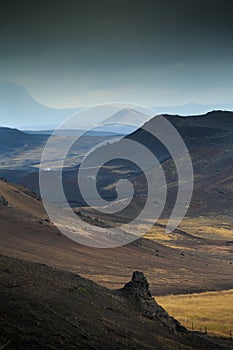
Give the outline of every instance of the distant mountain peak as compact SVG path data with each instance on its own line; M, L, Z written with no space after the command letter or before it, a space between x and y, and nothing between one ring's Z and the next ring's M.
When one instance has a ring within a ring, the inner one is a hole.
M111 116L105 120L105 123L124 123L134 125L139 127L141 125L152 117L154 113L152 111L150 115L148 111L148 113L144 113L132 108L123 108L115 113Z
M14 82L4 81L0 81L0 116L1 124L7 126L20 128L25 127L29 127L38 126L38 120L40 124L52 124L57 125L65 119L70 116L74 113L80 109L60 109L50 108L40 103L33 98L27 91L24 87Z

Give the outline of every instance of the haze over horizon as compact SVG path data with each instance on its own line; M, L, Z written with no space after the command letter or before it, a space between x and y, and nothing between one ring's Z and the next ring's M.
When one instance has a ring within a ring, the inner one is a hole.
M203 104L188 103L183 105L167 106L140 106L135 104L125 103L108 103L92 106L84 106L81 108L64 108L66 109L50 108L42 104L31 96L24 87L14 83L0 81L0 127L10 127L22 129L42 130L55 129L61 123L72 116L76 114L76 125L71 128L86 129L92 128L100 122L103 122L103 117L108 123L111 117L117 123L127 123L135 127L140 127L146 120L150 119L157 114L165 114L186 116L195 115L202 115L214 110L224 110L233 111L233 103L223 104ZM138 118L141 114L140 123L138 123ZM121 110L124 116L122 120Z
M194 102L198 104L223 104L232 102L233 82L232 78L233 72L232 62L233 56L233 46L232 42L233 24L231 18L233 4L225 0L220 3L215 1L195 2L180 1L174 2L148 1L110 1L102 0L98 2L91 0L84 2L70 0L66 2L59 0L55 3L51 0L34 1L24 0L20 2L14 1L3 4L0 16L0 41L1 45L0 62L0 80L15 82L24 87L34 99L44 105L55 108L80 107L109 102L129 102L149 106L168 106L181 105Z

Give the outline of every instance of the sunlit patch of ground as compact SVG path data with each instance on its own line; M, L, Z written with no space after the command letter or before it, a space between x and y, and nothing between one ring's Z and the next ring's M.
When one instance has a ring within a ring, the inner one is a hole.
M211 292L195 294L181 295L173 295L158 297L156 299L160 305L162 305L170 314L181 322L187 329L192 329L192 324L194 330L200 331L201 328L204 333L206 326L207 332L228 337L230 336L230 329L233 334L233 289L228 291Z
M202 216L198 218L190 218L188 217L183 219L183 220L179 226L182 230L186 231L193 235L203 238L209 239L226 240L233 240L233 226L231 218L219 216L215 217L204 217Z

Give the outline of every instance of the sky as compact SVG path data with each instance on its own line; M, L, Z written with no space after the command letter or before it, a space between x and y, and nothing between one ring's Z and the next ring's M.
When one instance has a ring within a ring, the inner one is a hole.
M1 2L0 19L0 80L16 82L24 87L38 101L48 106L57 108L72 107L81 107L95 104L120 101L150 106L168 106L193 102L200 103L233 103L233 23L232 19L233 2L228 0L216 1L162 0L33 0L11 0Z

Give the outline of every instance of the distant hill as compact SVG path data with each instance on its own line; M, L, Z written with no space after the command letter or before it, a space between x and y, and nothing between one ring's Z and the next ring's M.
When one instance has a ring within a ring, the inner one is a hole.
M0 127L0 150L1 154L0 177L5 177L12 182L21 183L22 177L33 171L38 171L42 154L46 143L51 136L55 143L54 150L58 152L54 154L48 167L49 168L57 167L57 160L56 156L59 152L59 147L65 147L66 143L72 141L74 144L66 158L66 167L71 166L77 166L80 162L80 158L85 154L93 147L97 144L105 142L110 139L118 139L123 136L110 131L92 130L86 132L83 130L57 130L53 136L54 130L30 131L24 132L19 130L6 127Z
M218 110L233 111L233 103L217 104L204 104L188 103L183 105L167 106L153 106L152 108L156 113L167 114L176 114L184 116L197 115L199 115L204 114L213 110Z
M33 99L25 89L21 86L15 83L9 82L0 82L0 124L6 126L15 126L19 128L23 128L36 126L41 125L46 125L50 124L56 126L65 119L73 114L79 110L78 108L58 109L50 108L43 105Z
M37 135L39 134L32 135L25 133L17 129L14 129L6 127L0 127L0 151L7 151L26 148L31 149L40 146L44 144L48 138L48 136L44 135Z
M189 211L190 215L200 215L203 211L206 215L219 214L233 215L233 209L232 203L233 199L232 189L233 185L232 175L233 169L233 112L213 111L204 115L183 117L176 115L164 115L174 125L181 135L191 155L195 179L193 197ZM25 145L30 145L32 136L36 137L36 142L42 144L44 135L27 135L18 131L13 131L20 147L18 159L13 152L11 158L2 158L2 167L0 175L12 181L23 184L39 192L37 168L29 168L34 164L38 166L41 153L38 147L38 152L23 152ZM98 175L98 187L105 199L112 200L116 198L114 183L121 178L132 179L137 184L136 191L136 196L146 196L146 185L145 180L141 175L139 168L120 160L112 160L110 168L102 168ZM127 137L143 144L152 151L163 165L172 199L167 201L167 205L172 206L177 190L177 179L173 161L170 158L170 154L164 146L150 134L140 128ZM84 139L80 149L74 152L68 169L64 173L65 192L70 203L73 207L84 205L77 184L77 178L78 164L81 159L78 155L81 149L84 154L96 140L92 136ZM96 152L108 153L111 148L111 152L115 147L119 147L119 143L104 146L96 150ZM156 116L146 123L152 131L156 127ZM6 145L12 144L9 137L5 134ZM11 163L18 170L17 174L12 168ZM105 138L98 138L101 143ZM4 141L1 147L6 147ZM208 206L210 198L212 205ZM1 131L7 133L7 129ZM24 161L25 155L28 161ZM132 149L133 155L136 150ZM31 174L27 175L30 169Z
M185 117L166 115L165 116L175 127L178 131L183 139L190 153L193 165L194 173L194 188L192 201L187 215L233 215L233 194L232 190L233 186L233 180L232 176L233 168L233 112L213 111L201 116L191 116ZM177 191L177 175L174 169L174 163L165 147L164 147L148 133L141 128L128 137L142 143L152 151L159 159L163 166L165 172L170 194L166 202L168 206L172 203ZM156 126L156 117L146 123L150 130L155 130ZM142 194L146 184L142 185L143 178L137 180L141 183Z
M233 139L230 137L233 132L233 112L227 111L212 111L203 115L182 117L183 116L164 114L164 117L173 124L176 129L181 135L189 150L193 148L202 146L206 148L211 146L215 148L218 146L222 148L233 146ZM126 138L132 139L144 144L155 153L159 154L159 160L164 161L169 156L165 148L149 133L142 128L141 127ZM156 116L145 124L149 130L156 130L157 127ZM229 136L226 140L225 136Z
M56 130L53 129L49 130L24 130L25 133L35 135L35 134L44 135L52 135L53 133L57 135L58 136L75 136L79 137L80 136L85 135L97 137L102 136L106 137L109 136L113 136L120 135L118 136L125 135L125 134L116 133L111 131L103 130L97 130L99 129L87 131L83 130L79 130L71 129L72 130L66 129L62 129Z
M225 215L233 215L233 180L232 176L233 168L233 112L213 111L204 115L184 117L171 115L165 115L165 118L173 124L182 137L190 153L193 165L195 179L193 197L189 211L189 215ZM139 168L135 164L118 159L109 162L110 169L103 168L99 174L98 182L99 190L105 199L112 200L116 199L115 183L122 178L130 179L135 187L135 202L137 197L146 198L147 194L147 183ZM174 163L169 152L163 144L142 128L125 137L146 146L157 158L164 168L170 196L167 198L166 205L171 208L176 197L177 191L177 175ZM96 150L90 157L98 159L98 152L108 154L124 154L125 147L123 141L117 143L104 146ZM72 183L71 189L73 188L76 174L76 170L74 170L73 180L70 172L68 182L66 182L66 193L71 193L68 183ZM146 123L149 130L154 131L157 127L156 116ZM135 153L135 149L132 145L132 149L127 148L127 157L132 160ZM147 171L152 168L155 164L147 163ZM211 199L211 206L208 204ZM131 213L129 206L128 213ZM139 159L142 157L138 154Z

